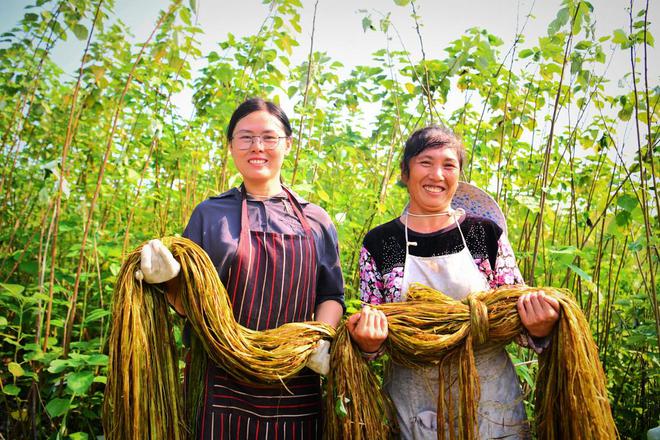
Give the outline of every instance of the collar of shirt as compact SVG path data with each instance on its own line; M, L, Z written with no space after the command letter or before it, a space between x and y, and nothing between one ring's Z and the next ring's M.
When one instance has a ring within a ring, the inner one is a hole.
M239 201L241 197L241 193L238 187L235 187L219 195L210 197L210 198L215 199L231 198ZM291 193L298 203L302 206L309 204L310 203L292 190L287 187ZM271 199L287 199L287 194L283 191L271 197ZM263 201L262 199L253 198L248 195L248 200L253 201Z

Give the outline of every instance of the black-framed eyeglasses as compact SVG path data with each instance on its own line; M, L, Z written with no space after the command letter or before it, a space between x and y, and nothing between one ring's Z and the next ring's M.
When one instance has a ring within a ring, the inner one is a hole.
M232 138L239 150L247 150L252 146L254 142L260 141L264 148L265 149L273 149L277 148L279 144L282 139L287 139L287 136L263 135L250 135L244 134Z

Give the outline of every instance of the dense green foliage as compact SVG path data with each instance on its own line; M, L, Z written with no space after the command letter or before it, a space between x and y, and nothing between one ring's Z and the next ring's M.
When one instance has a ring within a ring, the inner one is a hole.
M528 43L521 34L511 48L486 30L473 28L458 36L443 52L437 47L420 61L388 46L397 33L387 17L364 12L364 31L382 33L384 49L346 75L340 62L313 50L300 66L291 62L292 49L314 30L307 22L303 35L299 0L265 0L270 11L261 28L246 38L229 35L215 51L201 54L194 2L175 1L157 18L151 38L138 45L125 41L130 29L112 17L113 0L36 0L13 30L0 36L0 307L1 356L0 437L89 439L102 434L99 418L106 373L109 302L122 255L146 239L180 232L195 204L239 182L228 156L223 132L233 108L246 97L256 95L293 101L294 147L285 164L284 182L328 211L338 227L348 296L357 294L357 255L366 230L398 214L406 200L405 190L397 184L400 146L413 129L431 122L445 122L463 137L469 154L464 178L490 191L503 207L520 267L530 284L566 287L574 291L590 323L608 377L614 416L623 438L638 438L660 418L660 312L658 305L660 202L657 188L659 86L648 70L647 47L653 45L645 5L620 9L631 25L610 35L599 35L592 19L593 6L585 1L565 0L544 37ZM68 37L86 42L79 72L63 72L52 59L52 49ZM512 348L529 399L533 398L534 357L526 350ZM194 90L194 115L180 116L172 105L171 96L186 88ZM630 65L624 78L606 78L601 75L612 56L623 52ZM444 110L449 93L461 93L466 105L451 113ZM607 82L622 80L627 92L613 96L606 92ZM628 158L616 140L623 125L628 129L625 148L636 153ZM410 0L394 0L401 7L414 8L411 20L422 21ZM191 60L205 58L205 66L198 73L191 68Z

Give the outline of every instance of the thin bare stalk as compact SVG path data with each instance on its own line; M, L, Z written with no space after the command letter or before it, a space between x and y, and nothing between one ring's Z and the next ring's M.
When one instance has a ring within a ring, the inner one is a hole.
M648 272L650 280L650 289L646 290L650 298L655 321L656 335L658 343L657 347L660 351L660 309L658 308L657 293L657 287L655 281L655 273L653 261L653 251L651 241L651 226L649 216L649 211L646 198L647 194L645 170L644 158L642 154L642 147L639 122L639 108L636 71L635 58L635 46L631 44L630 51L630 58L632 74L632 80L634 97L635 123L637 146L637 154L639 166L641 192L641 208L643 213L645 229L646 246L648 265ZM630 22L630 31L633 32L633 0L631 0L629 12ZM651 134L651 127L649 122L649 132L648 134L650 142ZM646 45L646 23L644 27L645 41ZM647 108L647 115L651 109ZM651 163L653 163L653 157L651 157ZM647 101L648 99L648 88L647 90ZM648 9L648 0L646 6Z
M294 185L298 168L299 158L301 148L303 127L306 111L307 113L307 107L310 85L312 78L313 51L314 43L315 27L317 12L318 0L315 3L313 16L312 29L310 40L310 48L307 61L307 67L305 87L302 110L300 116L300 120L298 132L298 138L297 142L292 176L290 186Z
M81 61L77 82L73 92L67 130L60 163L60 177L58 183L58 189L55 201L53 243L51 249L51 259L49 287L49 300L47 313L46 317L45 332L43 347L43 351L46 351L50 328L55 278L55 269L57 253L57 244L62 193L63 191L63 183L66 177L66 165L68 152L73 135L73 121L79 92L83 74L83 68L86 61L86 56L90 46L91 40L100 12L103 0L99 0L96 11L88 37L86 45Z
M656 211L658 214L658 218L660 218L660 191L656 179L655 164L655 159L652 152L656 141L653 139L652 122L651 118L654 111L652 111L649 100L648 69L648 52L647 54L648 43L647 39L648 33L648 21L649 1L647 0L645 5L644 26L644 76L645 90L644 95L646 103L647 129L647 146L647 154L650 159L651 174L655 190Z
M571 24L565 48L560 76L554 103L549 135L544 156L542 179L541 185L540 210L538 217L538 221L530 272L531 276L529 282L534 283L534 276L537 256L538 256L540 240L543 229L543 219L546 196L545 187L548 180L549 164L553 145L555 124L556 124L565 70L573 36L573 25L581 4L579 4L574 14Z
M100 167L95 191L87 214L87 218L81 242L81 248L79 256L72 296L69 303L69 310L65 327L63 346L63 355L65 359L68 354L70 340L76 313L76 304L83 264L85 260L85 247L88 235L90 230L96 203L98 198L103 180L105 169L113 144L113 138L123 106L123 102L131 83L138 65L146 49L156 32L165 20L180 6L181 2L176 0L171 6L167 12L162 15L146 42L144 43L130 72L121 95L117 102L114 115L112 126L107 138L105 153ZM54 272L50 275L53 276Z
M415 22L415 29L420 43L420 47L422 54L422 64L424 71L424 82L422 86L427 102L430 120L430 123L433 124L433 118L434 111L437 115L437 111L434 105L431 93L429 78L428 68L426 64L426 56L417 13L415 5L415 0L410 2L412 10L412 15Z

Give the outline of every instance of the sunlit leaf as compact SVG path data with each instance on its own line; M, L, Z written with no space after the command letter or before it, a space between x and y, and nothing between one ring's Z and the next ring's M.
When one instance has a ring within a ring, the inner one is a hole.
M88 29L83 25L79 24L75 24L72 29L72 30L74 34L79 40L83 40L87 39L88 35Z
M73 373L66 377L67 387L72 391L80 395L85 394L93 382L94 374L92 371L83 371L81 372Z
M66 413L70 407L70 403L69 399L53 398L46 406L46 410L51 417L58 417Z
M20 377L24 375L25 373L21 365L15 362L10 362L7 367L10 373L15 377Z
M8 384L3 386L3 390L4 394L12 396L17 396L20 392L20 388L17 386L12 384Z

